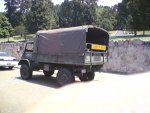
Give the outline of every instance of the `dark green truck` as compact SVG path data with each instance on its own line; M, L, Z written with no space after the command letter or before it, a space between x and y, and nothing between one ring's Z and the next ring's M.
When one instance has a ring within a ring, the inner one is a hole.
M32 75L32 72L38 70L42 70L45 75L45 76L49 76L53 75L54 71L58 69L58 72L56 78L57 82L61 85L63 85L74 82L75 80L75 76L80 77L78 78L82 81L89 81L94 79L95 73L96 71L100 71L104 63L108 61L108 51L109 39L109 35L107 31L101 28L92 26L81 26L77 27L65 28L60 29L48 30L38 31L35 38L33 42L27 42L26 45L24 52L19 63L20 66L21 64L20 72L22 79L26 80L31 79Z

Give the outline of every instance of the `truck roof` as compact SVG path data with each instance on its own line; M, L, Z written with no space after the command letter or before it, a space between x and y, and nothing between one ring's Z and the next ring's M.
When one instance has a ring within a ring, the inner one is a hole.
M87 43L100 44L108 46L109 39L109 35L107 31L101 28L93 26L89 25L91 26L83 26L67 28L56 29L50 30L46 30L38 31L36 35L35 41L35 45L39 46L38 47L38 52L42 54L49 54L53 55L60 54L82 54L85 52L86 46ZM36 53L36 49L35 47L35 51Z
M94 29L99 29L103 31L103 32L107 32L105 29L91 25L87 25L83 26L79 26L75 27L63 28L56 29L46 30L40 30L36 33L38 34L42 34L45 33L49 34L50 33L56 33L68 31L73 31L82 30L86 30L86 31L90 28L94 28L92 29L96 28Z

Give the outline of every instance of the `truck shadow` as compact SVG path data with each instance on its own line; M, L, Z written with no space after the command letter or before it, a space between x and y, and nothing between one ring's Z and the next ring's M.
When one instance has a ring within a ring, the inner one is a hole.
M0 71L10 71L14 70L14 68L12 69L7 68L3 67L0 67Z
M135 72L130 73L128 72L121 72L113 71L109 71L105 72L107 71L102 71L103 73L107 73L119 75L128 75L128 76L140 74L150 72L150 71Z
M60 86L57 82L55 77L47 77L43 75L33 75L32 79L30 80L23 80L24 81L31 83L40 85L53 88L60 88ZM20 79L21 80L23 79L21 77L17 77L17 79Z
M54 88L58 89L59 88L66 87L64 86L60 86L57 82L56 77L52 76L53 77L47 77L41 74L42 75L33 75L32 79L28 80L24 80L20 77L17 77L17 79L31 83L43 86ZM80 81L76 78L75 82L72 84L76 83L80 83ZM87 82L82 82L85 83ZM69 83L68 85L70 85Z

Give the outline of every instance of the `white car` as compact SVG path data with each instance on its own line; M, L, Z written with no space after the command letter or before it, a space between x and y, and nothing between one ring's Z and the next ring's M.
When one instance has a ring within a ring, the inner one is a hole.
M9 67L7 68L11 69L18 64L18 63L15 57L13 57L9 55L5 52L0 52L0 67Z

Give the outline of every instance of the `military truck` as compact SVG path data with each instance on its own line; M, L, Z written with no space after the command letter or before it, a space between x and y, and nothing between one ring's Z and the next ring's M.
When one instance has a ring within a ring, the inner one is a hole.
M80 27L63 28L59 29L49 30L38 31L33 42L27 42L25 48L24 52L19 63L21 66L20 70L21 78L25 80L28 80L32 78L32 72L38 70L43 70L44 75L47 76L51 76L53 75L55 70L59 70L58 71L56 78L57 82L61 85L65 85L69 83L71 83L75 81L75 76L80 77L78 78L82 81L90 81L94 79L96 71L100 71L104 63L108 61L108 51L109 39L109 35L107 31L101 28L93 26L78 26Z

